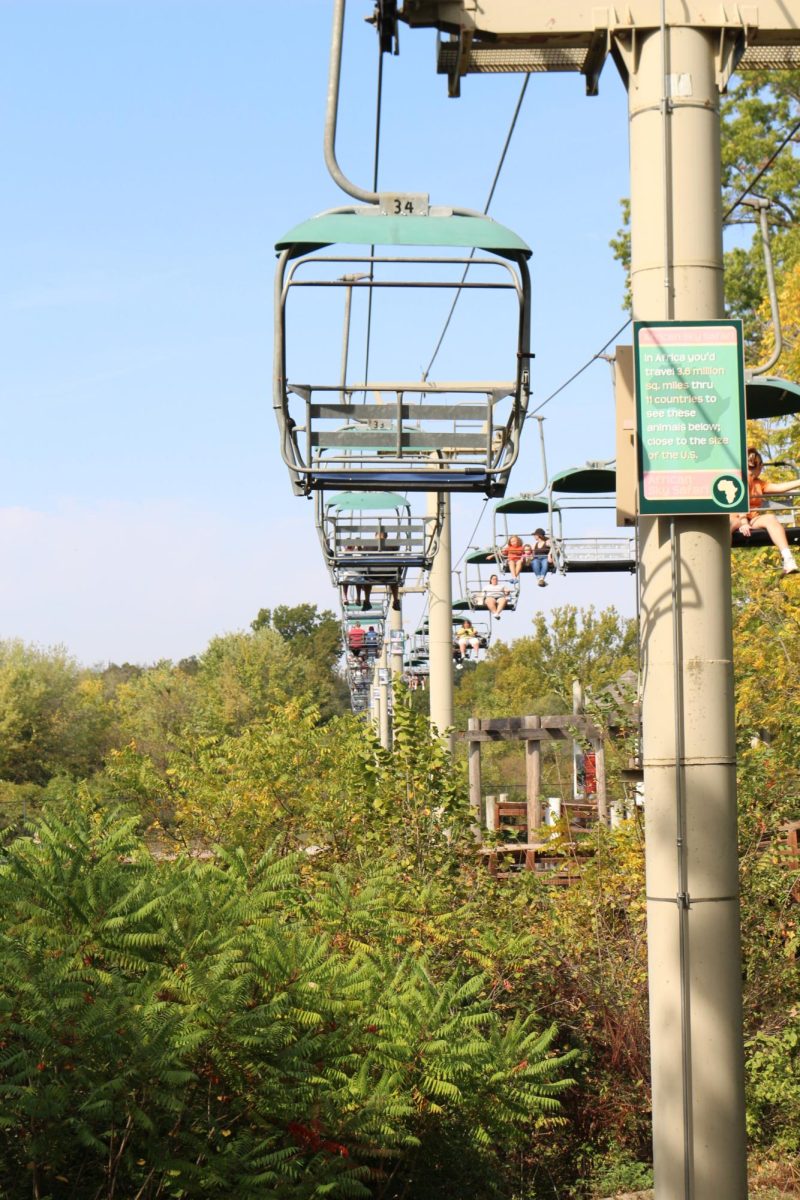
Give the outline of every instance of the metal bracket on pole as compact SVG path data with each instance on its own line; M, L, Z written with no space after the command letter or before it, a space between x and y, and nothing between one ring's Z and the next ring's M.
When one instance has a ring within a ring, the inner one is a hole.
M721 28L719 32L719 44L715 58L717 86L721 92L725 92L731 77L742 57L746 47L746 33L736 28Z

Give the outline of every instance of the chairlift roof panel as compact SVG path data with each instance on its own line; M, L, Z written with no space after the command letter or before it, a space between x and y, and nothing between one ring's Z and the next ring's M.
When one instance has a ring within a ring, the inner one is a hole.
M551 487L554 492L588 494L596 494L616 491L616 472L614 468L585 466L578 468L571 468L555 474L551 480Z
M497 565L497 553L494 547L471 550L465 556L464 562L472 564L493 564Z
M759 419L791 415L800 412L800 384L772 376L760 377L746 384L746 407L748 419Z
M510 230L487 216L439 215L421 216L417 215L397 216L381 215L378 210L356 212L332 212L319 214L290 229L276 244L276 251L290 249L293 257L331 245L458 247L491 251L515 260L530 257L531 251L525 242Z
M331 508L341 511L348 511L409 508L406 498L397 493L387 492L344 492L332 497L326 504L326 508Z
M525 514L547 514L549 510L549 505L546 498L521 495L501 500L495 507L495 512L500 513Z

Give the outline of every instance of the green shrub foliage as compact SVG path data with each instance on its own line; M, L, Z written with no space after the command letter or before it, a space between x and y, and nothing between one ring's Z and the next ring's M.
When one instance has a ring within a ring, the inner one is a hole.
M457 1145L489 1174L498 1149L524 1140L533 1122L556 1117L571 1055L555 1053L555 1029L518 1017L508 1021L493 1003L486 974L436 962L387 926L384 938L358 918L359 896L402 886L398 863L380 863L358 884L335 864L316 881L305 870L302 855L265 854L257 862L241 851L155 860L136 833L136 820L76 803L69 817L51 815L7 847L0 871L0 904L5 915L0 952L0 1126L4 1145L0 1181L8 1197L172 1196L345 1197L392 1195L411 1163L425 1161L435 1177L436 1144Z

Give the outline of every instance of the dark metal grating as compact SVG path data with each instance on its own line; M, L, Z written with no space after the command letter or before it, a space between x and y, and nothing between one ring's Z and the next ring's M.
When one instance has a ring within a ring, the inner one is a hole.
M767 70L800 69L800 45L751 45L745 51L737 66L737 71L752 70Z
M588 54L588 47L502 47L472 45L466 56L466 73L541 73L550 71L583 72ZM800 45L750 45L745 51L737 66L737 71L800 69ZM457 40L439 42L437 69L439 74L449 74L455 70L458 62L459 50Z
M469 51L466 61L466 73L541 73L549 71L582 71L587 57L586 47L554 48L536 47L532 48L472 47ZM437 73L448 74L455 70L458 59L458 43L445 41L440 43L437 66Z

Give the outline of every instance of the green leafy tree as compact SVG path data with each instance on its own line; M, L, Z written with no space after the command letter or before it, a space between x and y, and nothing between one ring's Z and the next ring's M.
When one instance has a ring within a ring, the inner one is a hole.
M294 606L278 606L274 610L262 608L250 626L253 631L270 628L278 632L304 664L306 681L310 694L324 716L346 711L350 704L346 684L338 669L342 651L341 624L331 610L318 611L316 605L306 603Z
M391 936L363 946L338 938L352 908L349 889L332 881L324 907L314 905L315 877L301 870L299 857L220 852L212 861L152 859L136 835L134 823L76 801L68 818L51 817L37 828L37 838L14 841L0 864L0 904L5 918L0 946L0 1123L5 1135L0 1184L9 1200L25 1197L156 1196L234 1196L300 1200L312 1197L455 1197L447 1156L472 1164L467 1182L493 1195L508 1153L557 1123L571 1057L555 1052L554 1030L529 1018L507 1019L492 998L484 975L452 963L448 970Z
M742 192L753 185L753 193L772 200L769 217L772 250L779 284L800 258L800 238L797 231L797 197L800 192L800 158L792 151L800 142L800 131L794 130L800 116L800 71L752 72L734 78L722 102L722 205L728 226L738 226L749 236L747 245L735 245L725 255L725 283L726 305L729 315L743 320L749 361L754 365L768 354L771 333L769 306L765 304L766 276L757 214L752 208L739 203ZM610 243L615 258L623 265L626 275L625 307L630 309L630 205L626 199L623 205L623 225Z
M565 713L572 712L572 682L578 679L587 691L598 693L618 680L623 673L637 667L636 622L622 618L613 607L597 613L593 607L580 610L568 604L548 614L538 613L534 616L534 635L518 639L512 644L498 643L459 689L459 720L463 723L469 715L498 715Z
M46 784L56 773L65 772L76 776L87 773L98 766L106 749L111 715L104 701L102 685L88 672L81 670L75 661L60 648L45 650L15 641L0 642L0 778L16 784Z

